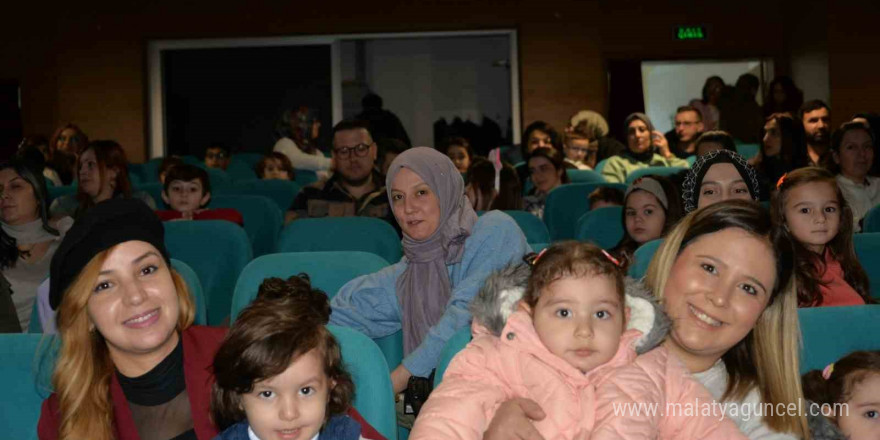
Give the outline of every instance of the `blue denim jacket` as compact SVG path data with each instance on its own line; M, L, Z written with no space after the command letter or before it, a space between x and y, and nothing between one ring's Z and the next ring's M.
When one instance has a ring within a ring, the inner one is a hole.
M461 263L447 266L452 290L450 300L442 317L429 331L420 345L403 360L403 365L415 376L428 377L437 364L442 349L449 338L459 329L470 324L471 317L468 306L490 273L522 258L530 249L523 232L510 216L499 211L489 211L478 219L465 243L465 249ZM330 324L353 328L372 338L380 338L394 333L401 329L401 313L396 290L396 281L408 264L405 256L401 261L378 272L357 278L344 285L331 302L332 310Z

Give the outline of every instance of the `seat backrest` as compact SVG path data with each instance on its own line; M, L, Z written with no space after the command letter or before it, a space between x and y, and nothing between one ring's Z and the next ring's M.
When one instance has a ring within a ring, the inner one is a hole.
M254 169L257 164L261 161L264 155L259 153L234 153L231 158L230 165L233 163L241 163L250 168Z
M600 174L601 175L604 168L610 158L605 158L597 163L594 169L595 172Z
M593 170L568 169L566 172L568 176L571 183L598 183L605 182L605 178L599 173Z
M202 166L207 172L211 186L212 194L215 194L226 190L232 186L232 180L229 174L225 171L221 169L205 167L203 163Z
M343 362L355 385L355 397L353 405L366 421L387 439L395 439L397 427L394 398L388 367L379 349L373 341L366 336L354 330L328 324L328 328L339 344Z
M544 212L544 221L550 233L551 240L555 241L574 238L576 224L579 218L589 210L588 196L592 191L601 186L615 187L625 191L626 185L615 183L573 183L559 186L550 191L547 197Z
M376 272L388 266L388 262L375 254L355 251L332 251L330 252L299 252L271 254L258 257L245 266L236 282L230 310L230 315L233 321L242 309L256 297L260 285L265 278L276 277L285 279L303 273L308 274L313 287L323 290L331 299L343 285L354 278Z
M228 315L233 292L238 275L252 258L252 250L250 242L243 228L231 222L220 220L206 220L202 221L187 221L165 222L165 244L172 258L181 260L191 267L198 276L204 290L209 325L220 325Z
M872 233L861 233L853 235L853 242L858 260L867 274L870 282L871 294L873 298L880 299L880 232L874 232Z
M586 213L578 220L576 230L576 239L580 241L589 241L604 249L610 249L617 245L624 236L624 230L622 218L623 210L623 206L609 206L591 210Z
M441 383L446 370L449 364L456 354L462 350L472 339L471 325L468 325L456 331L443 347L440 354L440 358L437 365L434 378L434 387L436 388Z
M290 209L295 198L301 189L300 185L293 181L277 180L278 179L266 180L254 180L239 181L235 183L234 187L227 190L224 194L258 195L270 198L278 207L282 213Z
M545 243L550 241L549 231L543 221L536 216L526 211L514 210L502 211L511 216L523 232L527 239L527 243Z
M255 257L274 252L278 235L283 225L283 215L274 202L267 197L254 195L238 195L220 194L213 197L208 206L210 208L229 208L234 209L241 213L244 221L244 228L252 245L253 255Z
M547 242L548 243L529 243L529 245L532 250L532 252L539 253L545 249L550 246L551 243Z
M232 160L226 170L226 172L231 180L235 182L243 180L250 180L258 178L253 167L244 162Z
M760 149L760 145L756 143L742 143L736 145L737 152L745 159L751 159L757 155Z
M880 232L880 204L879 204L868 211L863 220L862 232Z
M56 186L47 187L48 199L48 203L50 203L57 198L67 195L71 194L75 194L77 191L77 185L75 182L72 185Z
M0 426L3 430L3 437L11 439L37 439L37 424L40 416L42 401L51 395L51 374L54 368L56 352L55 338L47 335L37 334L0 334L0 385L4 391L5 398L0 403Z
M302 169L298 169L293 173L295 174L294 179L296 183L302 187L307 186L317 181L318 179L316 172L314 171Z
M171 259L171 265L183 278L187 285L190 294L195 301L196 309L194 324L199 325L208 325L207 314L207 310L202 286L198 276L192 268L183 261L175 259Z
M637 169L629 173L626 177L625 183L628 186L638 178L650 175L669 176L679 173L679 172L688 169L683 167L668 167L658 166L656 167L649 167Z
M649 265L654 255L662 242L662 239L655 239L640 246L635 252L633 256L634 261L631 264L628 270L628 275L633 278L638 279L644 277L647 271Z
M798 310L803 346L800 369L802 374L814 369L822 370L826 366L853 351L862 350L880 350L880 338L877 333L880 316L880 305L870 305L802 308Z
M286 226L282 231L279 238L277 248L278 252L348 251L356 251L371 252L383 258L390 263L397 263L402 257L401 240L392 226L384 220L368 217L325 217L323 218L311 218L296 220Z
M171 209L165 202L162 197L162 194L164 190L164 187L162 183L155 181L150 183L142 183L135 186L135 191L142 191L150 195L156 204L156 208L160 210Z

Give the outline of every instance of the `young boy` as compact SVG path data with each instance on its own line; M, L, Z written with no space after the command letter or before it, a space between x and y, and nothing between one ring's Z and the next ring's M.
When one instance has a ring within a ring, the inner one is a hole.
M205 165L209 168L216 168L226 170L229 165L231 157L231 150L226 146L219 143L213 143L207 147L204 159Z
M206 170L192 165L184 164L172 167L166 174L162 196L162 200L172 209L168 210L157 211L157 215L164 221L177 220L228 220L243 226L243 217L237 210L225 208L213 209L204 209L211 198L210 182Z

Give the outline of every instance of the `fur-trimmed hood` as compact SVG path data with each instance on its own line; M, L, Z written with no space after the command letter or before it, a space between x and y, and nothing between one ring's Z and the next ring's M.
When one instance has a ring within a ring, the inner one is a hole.
M523 263L516 263L499 270L490 275L472 302L470 308L475 324L483 327L492 334L500 336L509 316L517 309L519 300L523 297L531 270L530 265ZM630 317L626 328L640 330L642 335L635 343L636 353L641 354L647 352L659 345L669 332L670 320L651 293L642 282L626 277L626 306L630 308Z

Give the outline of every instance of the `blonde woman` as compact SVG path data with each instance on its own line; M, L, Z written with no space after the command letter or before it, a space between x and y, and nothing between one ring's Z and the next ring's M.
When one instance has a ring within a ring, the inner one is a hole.
M163 240L164 232L161 222L142 201L131 199L110 199L87 211L69 231L53 257L51 264L50 304L57 312L57 326L61 344L52 380L55 391L43 404L38 430L39 439L162 439L179 438L212 439L218 432L209 417L211 377L209 367L225 333L224 329L192 326L195 310L194 304L181 277L171 268Z
M799 376L799 328L796 306L796 294L791 274L792 257L771 242L772 226L769 215L756 203L739 200L727 200L691 213L670 232L652 260L645 282L660 299L673 324L664 346L672 353L676 354L694 377L706 387L737 425L751 439L810 439L805 413L788 413L788 404L800 404L803 400ZM547 416L533 401L513 398L499 408L483 439L520 438L538 438L528 419L539 420ZM768 413L769 404L774 412Z

